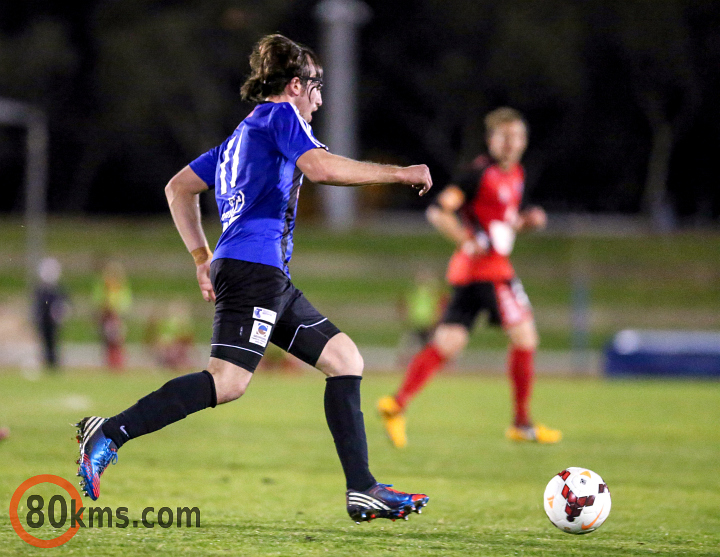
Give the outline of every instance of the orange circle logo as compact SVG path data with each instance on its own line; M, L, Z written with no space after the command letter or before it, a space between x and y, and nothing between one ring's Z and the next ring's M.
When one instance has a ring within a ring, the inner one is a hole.
M47 540L41 539L34 536L25 530L19 519L18 512L19 505L23 494L29 489L34 486L43 483L51 483L64 489L76 503L78 509L82 508L82 499L79 493L73 485L65 479L55 475L49 474L42 474L33 477L27 480L20 485L14 493L11 499L9 511L10 518L13 528L20 538L27 543L33 546L41 548L50 548L57 547L67 542L76 534L80 527L79 523L74 526L71 525L67 531L61 535L55 538Z

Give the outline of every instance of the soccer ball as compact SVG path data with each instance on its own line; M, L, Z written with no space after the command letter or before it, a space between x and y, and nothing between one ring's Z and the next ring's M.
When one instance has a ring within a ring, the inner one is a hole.
M562 531L573 534L586 534L592 532L601 526L607 518L611 509L611 497L608 487L599 475L588 469L576 467L569 467L559 473L550 480L544 492L544 509L551 522Z

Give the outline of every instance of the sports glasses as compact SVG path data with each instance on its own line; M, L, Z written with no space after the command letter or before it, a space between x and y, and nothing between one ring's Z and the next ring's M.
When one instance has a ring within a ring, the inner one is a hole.
M303 76L299 76L301 80L311 83L315 84L318 90L322 90L323 84L323 79L320 77Z

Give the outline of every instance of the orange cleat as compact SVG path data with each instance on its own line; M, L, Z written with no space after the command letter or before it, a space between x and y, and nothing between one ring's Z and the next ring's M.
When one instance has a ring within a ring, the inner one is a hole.
M377 404L377 408L384 425L387 434L393 445L399 449L406 447L407 443L406 428L406 420L400 407L394 397L390 396L385 396L378 400Z
M521 442L535 442L545 444L551 444L558 443L562 438L562 434L559 430L551 429L541 424L534 426L524 426L526 427L511 426L506 432L506 437L511 440Z

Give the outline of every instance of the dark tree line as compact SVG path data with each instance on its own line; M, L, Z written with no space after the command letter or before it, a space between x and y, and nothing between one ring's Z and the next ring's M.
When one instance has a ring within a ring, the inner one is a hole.
M531 126L531 146L526 157L531 198L554 210L614 211L653 214L659 227L671 225L677 217L703 222L719 218L720 190L713 163L720 140L720 10L714 0L584 0L503 0L396 0L392 2L370 2L374 16L362 31L360 98L362 155L379 161L428 162L438 183L451 179L454 167L483 148L482 115L500 104L514 105L526 114ZM318 48L318 30L310 1L271 0L262 3L239 1L80 0L74 3L29 2L0 4L0 95L37 104L48 112L51 135L51 209L72 212L164 212L163 186L174 172L198 154L221 141L251 108L239 102L237 91L248 70L247 55L257 37L276 30ZM9 194L0 201L0 210L14 210L21 206L22 153L19 130L0 130L0 165ZM388 207L420 207L423 203L406 192L375 200ZM322 139L322 111L316 127Z

